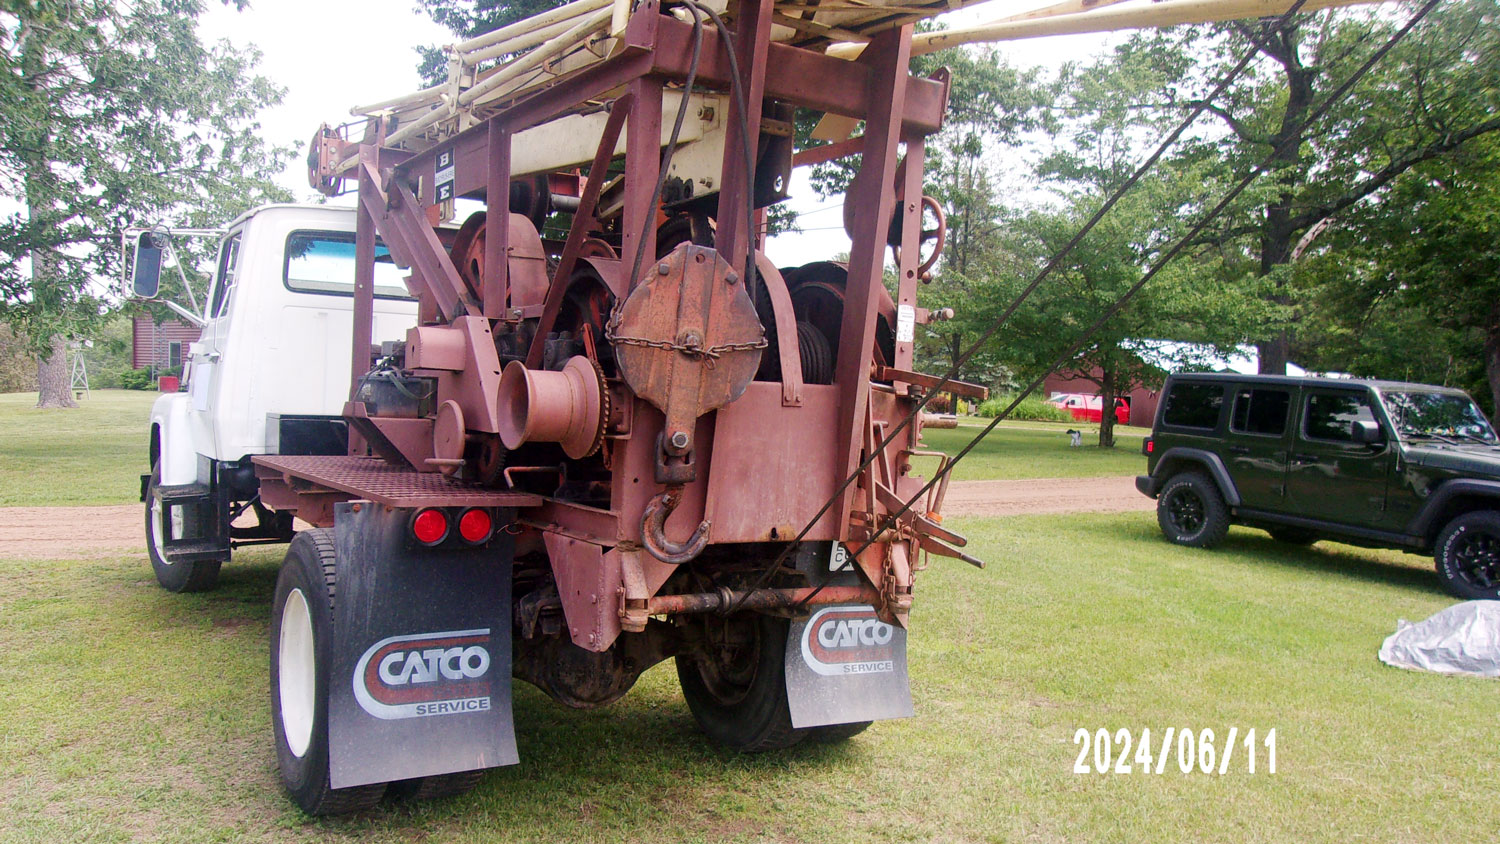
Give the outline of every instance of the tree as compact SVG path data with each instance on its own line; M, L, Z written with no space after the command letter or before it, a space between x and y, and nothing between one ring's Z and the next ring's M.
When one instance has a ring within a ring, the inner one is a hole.
M7 4L10 13L0 16L0 98L7 106L0 118L0 192L20 208L0 218L0 319L29 339L38 363L39 406L72 406L64 349L69 338L85 335L98 326L111 307L108 286L119 268L118 231L132 225L203 225L224 220L257 202L290 197L270 182L293 151L268 145L258 137L257 111L279 101L282 92L253 71L259 54L222 43L206 47L198 38L195 21L204 7L196 0L139 0L127 5L91 0L37 0Z
M975 359L1004 365L1023 382L1041 378L1064 357L1063 369L1097 386L1103 409L1098 445L1113 447L1114 400L1137 387L1160 382L1160 365L1195 365L1195 347L1181 343L1150 345L1152 339L1194 341L1227 352L1261 316L1259 303L1221 273L1203 273L1196 258L1166 267L1077 352L1069 353L1084 333L1131 288L1154 261L1186 231L1181 210L1202 206L1210 189L1203 168L1185 165L1156 172L1136 184L1090 234L1075 246ZM1100 73L1094 68L1065 67L1051 90L1033 85L1030 90L1044 92L1050 115L1033 121L1050 132L1027 152L1016 148L1011 135L1010 170L1029 173L1022 182L1037 187L1018 201L1002 202L984 172L967 184L962 171L954 184L974 192L967 198L973 239L944 260L942 276L960 290L964 306L955 334L966 335L964 345L991 326L1112 193L1124 186L1154 139L1162 114L1128 106L1158 92L1161 79L1150 73ZM960 344L955 335L953 351L956 360Z
M1158 96L1123 101L1133 108L1173 120L1202 102L1210 85L1256 42L1257 60L1227 94L1209 106L1218 126L1188 140L1169 165L1194 167L1216 161L1226 182L1275 150L1270 175L1202 238L1219 253L1222 266L1262 289L1278 318L1263 326L1258 336L1261 372L1282 374L1291 354L1310 351L1297 335L1297 300L1290 267L1300 242L1361 204L1388 202L1393 182L1415 166L1447 156L1500 127L1492 99L1500 80L1500 26L1493 0L1456 0L1431 15L1321 118L1312 120L1320 104L1361 66L1395 30L1402 13L1335 11L1295 16L1286 27L1272 32L1268 22L1241 21L1144 33L1131 38L1099 72L1114 78L1156 77L1161 83Z
M1500 424L1500 136L1490 136L1445 159L1425 162L1394 182L1385 201L1353 209L1338 229L1325 235L1326 248L1299 268L1298 279L1313 304L1310 332L1317 343L1314 358L1357 373L1467 387L1492 410L1492 418Z
M1154 180L1141 183L1069 254L1042 286L1010 317L998 335L997 349L1026 382L1047 374L1083 336L1138 281L1147 268L1179 234L1152 210L1173 205L1187 189L1170 181ZM1114 400L1137 388L1159 384L1164 369L1190 368L1201 364L1198 346L1177 343L1154 346L1147 341L1158 339L1186 340L1228 353L1257 314L1257 304L1231 282L1198 273L1193 261L1176 261L1151 280L1119 313L1104 323L1061 368L1096 385L1102 401L1099 447L1114 447ZM1082 191L1063 209L1040 208L1018 216L1003 238L1008 263L1023 255L1023 271L1000 269L991 273L990 291L975 303L976 318L987 325L1015 300L1043 264L1059 251L1103 201L1099 196Z
M438 24L446 27L458 37L469 39L563 5L569 0L418 0L418 8ZM442 48L434 47L418 47L419 59L418 72L426 85L435 85L447 80L447 55Z

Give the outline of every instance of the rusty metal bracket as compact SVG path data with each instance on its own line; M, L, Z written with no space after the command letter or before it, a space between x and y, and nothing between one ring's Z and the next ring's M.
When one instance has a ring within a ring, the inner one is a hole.
M619 614L622 630L629 632L641 632L645 630L649 615L648 608L650 593L640 561L637 555L639 551L625 550L623 545L616 548L620 551L622 585L619 591L621 603Z
M877 364L873 368L872 377L878 381L901 381L928 389L941 386L942 391L981 401L988 397L988 388L982 386L951 379L945 382L940 377Z
M683 440L679 437L677 443L667 443L665 432L658 434L654 477L657 483L670 487L691 483L696 479L696 464L691 446L676 448Z
M803 383L800 347L796 327L796 319L789 291L784 278L763 251L755 252L756 267L770 299L777 333L777 340L782 386L782 406L794 407L801 405Z
M697 557L707 545L711 524L709 520L702 521L688 540L681 544L672 542L665 536L665 521L681 502L683 489L675 485L662 494L652 499L645 509L642 521L642 542L647 551L659 560L668 564L677 565L688 562Z

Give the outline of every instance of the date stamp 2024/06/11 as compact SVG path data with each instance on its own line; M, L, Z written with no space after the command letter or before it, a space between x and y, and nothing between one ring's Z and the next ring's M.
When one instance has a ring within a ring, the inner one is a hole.
M1275 774L1277 769L1276 744L1277 732L1274 727L1261 734L1255 727L1242 731L1237 727L1230 727L1221 740L1212 728L1196 730L1172 727L1157 731L1160 741L1154 740L1152 729L1145 728L1135 732L1126 727L1111 732L1108 728L1091 729L1080 727L1073 733L1073 744L1080 748L1072 769L1075 774L1162 774L1173 768L1183 774L1195 773L1221 775L1234 772Z

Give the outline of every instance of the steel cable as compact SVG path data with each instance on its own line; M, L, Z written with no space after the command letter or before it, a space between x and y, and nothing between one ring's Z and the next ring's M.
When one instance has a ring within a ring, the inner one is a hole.
M1058 252L1053 255L1034 278L996 319L986 331L968 347L935 386L929 389L912 411L891 431L841 483L820 509L764 570L752 590L764 587L797 545L860 476L906 428L910 426L941 388L955 379L961 369L998 331L1014 313L1136 183L1148 173L1181 136L1244 71L1256 57L1266 41L1254 40L1251 47L1239 61L1162 141L1153 152L1106 200ZM1285 24L1308 0L1299 0L1266 29L1266 38ZM743 598L725 613L737 610L743 603Z
M1404 25L1298 126L1292 137L1278 144L1224 197L1160 258L1148 270L1139 281L1118 298L1104 314L1084 331L1076 343L1055 361L1044 374L1035 379L994 419L897 511L888 515L872 533L873 537L888 529L920 499L937 484L1027 397L1045 380L1046 375L1072 358L1108 320L1116 314L1168 263L1172 260L1232 202L1262 174L1282 151L1304 129L1323 117L1348 91L1363 76L1416 26L1442 0L1428 0ZM828 584L821 584L795 605L800 610ZM875 542L872 538L850 553L854 558Z
M644 218L631 273L626 283L633 284L639 277L645 251L644 245L656 219L654 208L659 201L691 100L692 89L696 79L701 55L703 26L702 18L693 12L693 43L688 70L685 80L678 110L668 142L659 162L659 171L652 197L653 213L647 213ZM694 4L688 4L695 10L699 8ZM600 179L604 178L605 174L600 174Z

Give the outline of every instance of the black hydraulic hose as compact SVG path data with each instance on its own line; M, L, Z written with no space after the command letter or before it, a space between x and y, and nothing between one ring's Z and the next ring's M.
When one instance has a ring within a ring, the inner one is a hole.
M755 273L755 232L754 217L755 207L754 184L755 157L756 149L752 146L748 123L748 99L744 89L732 35L720 16L711 9L701 5L694 0L679 0L686 6L707 16L714 25L724 48L729 68L732 94L735 99L739 117L738 128L745 157L746 227L744 237L746 248L746 263L743 278L748 291ZM740 21L742 27L751 25L751 21Z
M693 14L693 42L689 65L677 113L667 146L662 153L657 180L651 198L653 206L660 198L690 102L692 90L698 70L701 54L703 28L702 20L697 14ZM644 219L631 274L627 279L627 284L634 284L639 277L644 255L644 245L652 227L655 223L655 213L647 213Z

